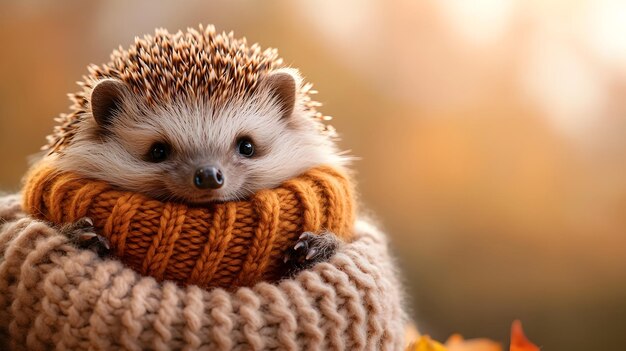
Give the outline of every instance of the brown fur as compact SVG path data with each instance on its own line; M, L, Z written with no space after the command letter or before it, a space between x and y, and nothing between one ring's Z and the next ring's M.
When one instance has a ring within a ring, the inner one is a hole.
M157 29L154 36L147 35L142 38L136 38L135 43L125 50L121 47L112 53L110 61L100 66L94 65L89 66L89 72L79 84L84 89L69 96L72 101L69 114L63 114L57 119L59 123L44 149L52 153L61 151L70 143L81 123L91 115L90 100L91 90L97 82L109 78L118 79L126 83L141 103L141 112L148 113L152 109L166 103L177 101L196 102L200 100L207 100L209 105L217 110L236 97L249 96L257 87L260 77L284 66L275 49L262 50L257 44L248 45L245 38L239 39L234 38L233 33L216 33L214 26L201 27L197 30L190 28L185 32L169 33L164 29ZM314 120L320 122L329 119L315 110L320 104L311 99L311 95L315 93L309 84L303 84L298 90L298 99ZM333 128L318 122L317 126L322 132L333 133Z

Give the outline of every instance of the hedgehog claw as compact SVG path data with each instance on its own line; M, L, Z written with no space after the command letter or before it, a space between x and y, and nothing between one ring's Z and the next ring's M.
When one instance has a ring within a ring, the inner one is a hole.
M304 269L311 267L317 263L327 260L336 252L340 242L334 234L328 232L317 235L310 232L306 232L301 235L296 243L290 251L284 256L284 263L287 264L287 272L292 275Z
M305 258L306 260L310 260L314 257L317 252L318 251L314 248L313 248L311 249L310 249Z
M292 249L297 250L300 248L305 246L306 245L305 242L301 241L299 241L294 247L294 248Z

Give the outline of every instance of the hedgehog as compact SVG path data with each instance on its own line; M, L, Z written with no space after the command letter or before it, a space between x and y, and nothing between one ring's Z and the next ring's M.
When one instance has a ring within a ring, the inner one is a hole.
M48 161L57 169L104 181L123 190L132 190L160 200L181 202L200 205L211 202L241 200L261 189L272 188L312 167L324 164L345 169L351 160L346 153L340 152L336 144L336 131L327 123L330 118L316 110L321 104L313 99L315 92L310 83L305 83L298 70L286 66L275 49L262 50L258 44L248 45L245 38L238 39L231 33L218 33L212 25L170 34L166 29L157 29L155 34L137 38L127 50L120 47L112 53L109 62L99 66L91 65L79 85L83 90L70 95L70 112L57 118L58 125L44 147ZM332 234L318 236L305 233L285 260L313 262L328 257L339 244ZM65 232L81 246L96 247L99 253L106 252L106 240L90 230L92 222L86 219L65 227Z

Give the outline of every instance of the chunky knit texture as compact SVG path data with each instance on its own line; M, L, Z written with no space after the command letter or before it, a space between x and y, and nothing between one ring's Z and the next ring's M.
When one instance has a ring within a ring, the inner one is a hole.
M171 282L160 283L149 277L143 277L115 260L101 260L93 252L77 249L67 243L67 239L45 223L25 216L20 209L20 200L15 196L0 198L0 349L35 350L267 350L402 350L404 317L399 286L383 235L370 225L361 221L356 222L354 241L341 247L329 262L321 263L289 279L273 284L263 282L229 292L222 289L203 290L196 286L180 287Z
M157 201L137 193L117 190L103 182L86 179L70 173L59 173L42 162L33 168L27 177L24 189L24 209L31 215L58 225L75 222L82 217L92 218L97 233L109 239L115 255L128 265L144 275L151 275L159 281L172 280L185 284L194 284L204 287L226 287L249 286L259 281L276 280L284 275L284 256L302 233L308 231L315 233L330 231L344 240L349 240L353 231L354 209L351 183L345 175L330 167L318 167L284 183L277 188L259 191L247 201L231 202L192 207L184 204Z

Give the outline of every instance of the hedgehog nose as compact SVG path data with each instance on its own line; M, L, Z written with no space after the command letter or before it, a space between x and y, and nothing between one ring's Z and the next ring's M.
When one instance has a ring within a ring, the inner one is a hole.
M222 173L217 167L209 166L198 169L195 173L194 178L194 184L197 188L202 189L216 189L221 188L224 183L224 178Z

